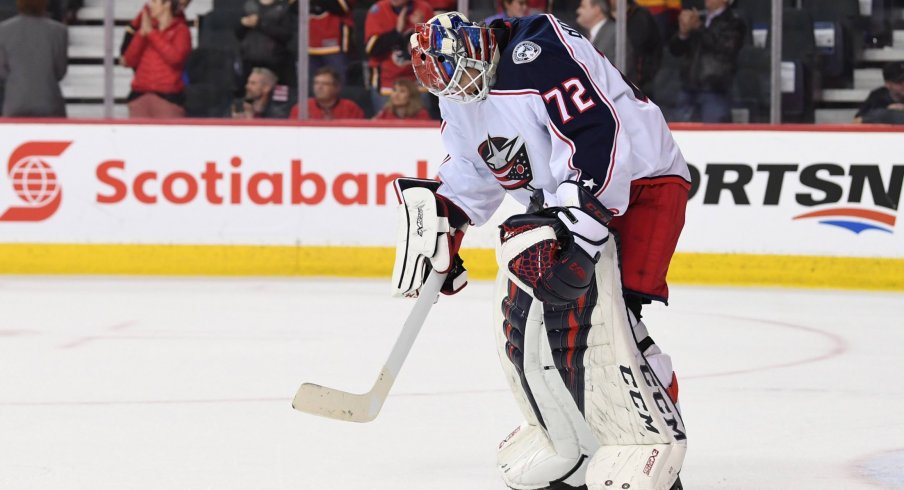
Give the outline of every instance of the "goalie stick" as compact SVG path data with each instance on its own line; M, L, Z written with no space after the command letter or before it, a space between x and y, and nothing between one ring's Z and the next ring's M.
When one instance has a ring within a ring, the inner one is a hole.
M363 423L375 420L432 306L436 301L447 274L432 271L422 287L418 298L402 329L389 356L370 391L362 394L355 394L311 383L303 383L295 395L292 405L295 410L315 415L339 420Z

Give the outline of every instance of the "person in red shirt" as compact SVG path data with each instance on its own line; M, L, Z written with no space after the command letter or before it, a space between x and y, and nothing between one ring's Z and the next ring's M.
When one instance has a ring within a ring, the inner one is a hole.
M148 11L148 5L144 4L140 11L126 27L121 45L120 46L120 56L124 56L131 41L141 27L141 21L143 13ZM178 6L176 14L177 17L181 17L185 19L185 11L192 0L178 0ZM156 28L156 23L152 20L152 26ZM190 25L191 24L186 18L186 23ZM121 58L119 62L124 62Z
M182 78L182 72L191 49L191 36L183 16L179 16L179 3L172 0L149 0L147 10L142 12L139 30L129 44L123 57L124 64L136 70L129 97L129 108L130 118L167 118L184 117L183 97L184 85Z
M389 101L383 108L374 118L377 120L430 120L429 112L424 108L417 84L413 81L405 79L400 79L395 81L393 92L390 94Z
M370 86L375 111L379 111L386 102L396 79L403 79L415 80L408 49L408 41L416 25L434 16L433 8L423 0L380 0L370 8L365 21L365 48L371 70Z
M364 112L356 103L348 99L339 98L341 87L341 76L335 68L327 66L319 69L314 73L313 88L314 97L308 98L308 112L310 120L359 119L364 119ZM297 103L292 109L289 119L297 119L299 110Z

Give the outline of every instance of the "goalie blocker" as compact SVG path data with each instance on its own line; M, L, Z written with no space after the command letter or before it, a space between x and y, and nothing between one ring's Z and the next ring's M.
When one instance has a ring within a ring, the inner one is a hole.
M458 252L469 223L468 215L446 198L436 193L440 185L438 181L408 178L398 178L394 185L400 203L398 207L398 233L396 255L392 278L393 296L417 297L421 286L432 269L448 274L440 292L448 295L458 293L467 283L467 274Z

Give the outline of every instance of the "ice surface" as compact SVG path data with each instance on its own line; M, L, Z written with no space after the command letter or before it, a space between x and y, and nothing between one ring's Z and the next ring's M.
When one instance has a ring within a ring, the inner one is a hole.
M343 423L294 412L289 404L300 383L310 381L347 390L366 391L374 380L412 303L389 297L388 281L362 280L0 277L0 490L208 489L459 490L505 489L494 469L496 446L521 420L502 378L491 329L491 283L473 283L456 297L444 297L434 308L380 416L371 424ZM645 319L655 339L675 359L690 447L682 478L689 490L904 488L904 386L900 374L904 368L904 294L780 289L739 289L672 286L671 306L646 308Z

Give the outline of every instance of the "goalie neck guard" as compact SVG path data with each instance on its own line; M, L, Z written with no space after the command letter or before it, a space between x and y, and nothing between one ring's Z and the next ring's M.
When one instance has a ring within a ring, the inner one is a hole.
M482 100L486 98L495 80L495 73L499 57L499 43L497 38L500 29L480 26L468 20L462 13L450 12L437 15L423 24L419 24L410 39L410 50L414 71L421 84L434 95L461 103L468 103Z

